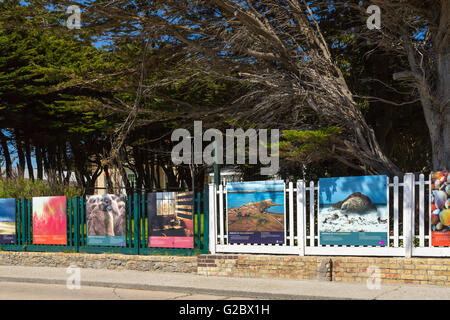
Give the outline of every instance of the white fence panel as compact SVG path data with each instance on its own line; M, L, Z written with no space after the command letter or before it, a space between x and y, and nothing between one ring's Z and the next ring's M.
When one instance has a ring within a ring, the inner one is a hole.
M272 254L293 254L297 255L301 254L302 250L303 241L299 241L295 242L297 233L297 241L299 236L303 237L303 224L296 219L299 215L298 210L295 216L296 192L294 188L293 183L289 183L287 191L284 192L285 204L285 222L284 226L285 240L284 245L276 244L232 244L228 243L226 205L223 204L226 202L226 186L220 185L217 191L212 193L217 195L216 206L214 211L210 210L210 219L218 219L219 233L214 235L210 232L210 242L213 242L214 252L231 253L249 253ZM302 228L300 232L298 228Z
M405 174L402 181L397 177L387 181L388 209L389 214L388 225L389 234L387 245L383 247L377 246L339 246L321 245L318 227L318 209L319 185L313 182L297 181L296 186L291 181L285 189L285 243L281 245L261 244L229 244L227 234L226 195L226 186L221 185L217 186L209 185L210 231L210 252L238 253L314 255L391 256L402 256L406 257L419 256L437 256L450 257L450 247L431 247L430 207L430 178L426 179L421 174L416 182L414 174Z
M320 245L320 240L318 246L309 244L305 248L305 255L321 255L344 256L404 256L404 248L400 246L398 241L400 237L398 233L399 228L398 209L398 200L399 188L402 184L398 184L398 179L396 176L393 184L389 183L389 178L387 181L387 188L388 204L393 200L392 203L397 203L397 207L390 211L391 207L389 204L389 221L394 214L393 224L388 222L389 235L392 233L394 237L388 236L389 243L385 247L367 246L345 246L327 245L329 246ZM317 198L320 196L317 191L317 196L311 192L309 206L310 218L314 217L314 223L318 225L318 211L319 211ZM319 229L318 231L315 227L314 232L314 238L320 239ZM393 193L397 199L389 199ZM309 224L311 225L313 220L311 218ZM314 186L311 182L309 186ZM318 192L319 187L315 188ZM390 191L392 187L393 192Z

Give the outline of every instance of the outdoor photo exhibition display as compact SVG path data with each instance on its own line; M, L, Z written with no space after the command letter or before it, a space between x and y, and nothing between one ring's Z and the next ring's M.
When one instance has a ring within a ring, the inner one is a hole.
M387 246L389 227L388 221L389 217L389 212L387 204L387 176L382 175L380 176L342 177L334 178L323 178L319 179L319 213L318 217L319 237L319 245L347 245L370 246Z
M54 196L52 197L36 197L32 198L33 218L33 244L46 244L67 245L66 201L66 196Z
M87 196L86 204L87 226L87 244L95 246L125 246L126 240L126 225L125 214L126 208L125 195L106 194L104 195L95 195Z
M431 172L431 181L430 213L431 237L431 246L450 246L450 171Z
M180 248L194 248L193 230L193 192L156 192L148 194L149 230L149 247Z
M280 180L274 181L242 182L231 182L227 184L227 219L228 243L255 244L284 244L285 240L285 207L284 203L285 195L285 186L284 181Z
M16 230L15 215L15 199L0 199L0 244L15 244L16 233L15 228Z

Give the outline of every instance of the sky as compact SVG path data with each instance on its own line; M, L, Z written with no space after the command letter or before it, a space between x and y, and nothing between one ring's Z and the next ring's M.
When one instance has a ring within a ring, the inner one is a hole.
M0 222L5 221L15 221L15 199L0 199Z
M284 190L284 181L282 180L268 180L266 181L244 182L231 182L227 183L227 190L228 192L232 192L250 190L259 190L264 191L262 190L269 191Z
M334 204L347 198L351 193L360 192L369 197L373 203L387 203L387 176L383 175L378 176L364 176L350 177L328 178L323 178L319 179L320 200L320 204Z
M9 141L8 144L8 148L11 155L11 157L12 165L15 166L18 164L18 159L17 154L14 147L13 142ZM33 168L36 168L37 166L36 160L34 156L34 154L31 158ZM0 129L3 134L8 137L11 137L11 134L7 131L9 130ZM4 166L4 163L2 157L2 153L0 153L0 166Z

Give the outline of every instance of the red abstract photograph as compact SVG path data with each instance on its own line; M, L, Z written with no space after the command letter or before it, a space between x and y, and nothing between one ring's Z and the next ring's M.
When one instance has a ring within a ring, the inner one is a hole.
M56 196L54 197L37 197L33 198L33 244L56 244L65 245L67 241L66 206L66 196Z

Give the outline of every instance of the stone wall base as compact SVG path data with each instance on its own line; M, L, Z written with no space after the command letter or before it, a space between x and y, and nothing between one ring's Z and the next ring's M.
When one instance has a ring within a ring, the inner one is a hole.
M113 254L96 254L74 253L28 252L14 252L2 251L0 254L0 265L42 266L49 267L60 267L77 266L81 268L93 268L98 269L121 270L154 271L192 273L197 273L197 257L175 256L156 256Z
M378 258L366 257L282 256L273 255L225 254L190 256L140 256L117 254L52 253L48 252L16 252L0 251L0 265L9 265L59 267L77 266L83 268L90 268L116 270L154 271L167 272L192 273L208 276L243 277L263 278L302 279L366 283L370 285L383 284L403 284L450 285L450 258Z

